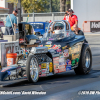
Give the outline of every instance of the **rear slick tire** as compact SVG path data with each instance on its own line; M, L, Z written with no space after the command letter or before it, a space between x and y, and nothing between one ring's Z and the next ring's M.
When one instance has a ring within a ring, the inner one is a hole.
M78 67L74 69L75 73L78 74L88 74L90 72L92 65L92 55L91 50L89 46L90 45L85 44L85 46L84 44L82 49L80 58L79 62Z

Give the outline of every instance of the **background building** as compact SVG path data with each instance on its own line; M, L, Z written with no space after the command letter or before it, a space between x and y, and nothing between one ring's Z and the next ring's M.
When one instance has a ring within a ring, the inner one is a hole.
M83 21L88 21L99 20L100 22L100 0L71 0L71 8L73 9L75 13L78 17L79 22L78 23L79 27L82 28Z
M8 8L9 9L9 13L13 13L12 12L14 9L14 4L12 2L11 4L6 1L8 0L0 0L0 7Z

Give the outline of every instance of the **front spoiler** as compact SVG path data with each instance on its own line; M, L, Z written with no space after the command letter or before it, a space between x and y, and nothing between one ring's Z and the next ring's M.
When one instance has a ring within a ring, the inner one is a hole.
M27 81L27 77L24 77L14 80L0 81L0 87L4 87L16 84L20 83L24 81Z

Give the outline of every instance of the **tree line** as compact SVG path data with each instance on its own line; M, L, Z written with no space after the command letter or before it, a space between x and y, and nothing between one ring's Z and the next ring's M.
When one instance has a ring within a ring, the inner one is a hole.
M70 0L21 0L21 6L23 9L24 13L31 13L35 12L35 13L50 12L64 12L70 8ZM14 7L15 5L17 8L18 0L7 0L7 2L12 3L14 3Z

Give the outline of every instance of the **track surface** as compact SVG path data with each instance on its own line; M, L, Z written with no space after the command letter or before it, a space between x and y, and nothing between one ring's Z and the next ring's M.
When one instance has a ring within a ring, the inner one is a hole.
M0 95L0 100L100 100L100 94L96 95L98 94L92 95L94 94L89 95L83 94L85 95L79 95L80 92L78 91L87 91L91 92L92 90L96 92L96 91L100 91L100 40L100 36L86 36L86 39L89 41L92 52L93 63L92 64L92 68L91 72L87 75L76 75L73 70L66 73L64 73L48 77L42 78L40 78L38 82L34 84L32 83L28 83L28 81L22 82L18 84L8 87L0 88L0 92L1 90L4 91L45 91L46 93L46 95Z

